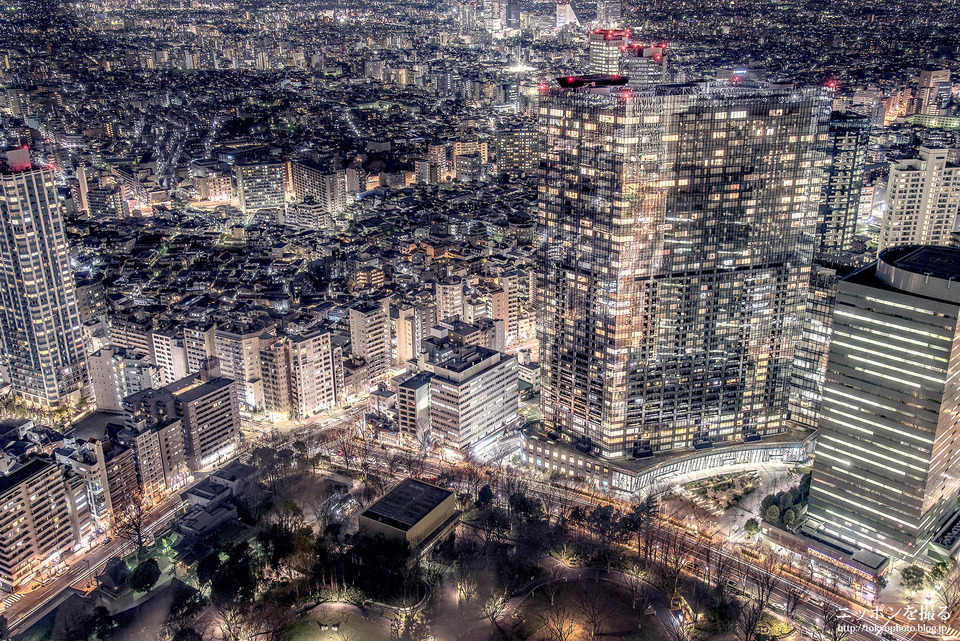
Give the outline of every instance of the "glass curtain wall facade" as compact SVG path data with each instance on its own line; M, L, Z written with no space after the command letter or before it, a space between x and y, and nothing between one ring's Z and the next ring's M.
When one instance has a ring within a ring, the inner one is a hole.
M820 218L818 222L816 250L818 254L834 254L851 251L856 230L866 154L869 142L870 126L869 118L856 114L834 112L829 123L829 137L825 155L826 173L820 207Z
M820 150L830 109L819 90L735 85L668 85L633 91L586 79L597 86L549 89L540 101L542 148L538 210L538 293L544 427L585 451L609 457L644 456L667 450L770 435L786 428L790 373L808 286L823 159Z

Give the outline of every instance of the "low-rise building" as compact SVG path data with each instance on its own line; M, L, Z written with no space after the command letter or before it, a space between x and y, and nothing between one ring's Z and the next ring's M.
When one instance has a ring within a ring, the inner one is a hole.
M413 550L422 553L428 549L456 526L461 513L456 509L456 498L454 492L408 477L359 515L360 533L370 536L380 534L389 538L406 540Z

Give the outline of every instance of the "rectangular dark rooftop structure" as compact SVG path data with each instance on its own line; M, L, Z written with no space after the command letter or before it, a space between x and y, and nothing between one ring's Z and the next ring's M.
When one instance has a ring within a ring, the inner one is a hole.
M407 478L362 513L362 516L405 532L415 525L448 498L454 492L411 478Z
M560 86L564 88L577 88L585 86L597 87L614 86L621 86L626 85L628 81L628 77L620 75L596 74L581 75L558 77L557 81Z

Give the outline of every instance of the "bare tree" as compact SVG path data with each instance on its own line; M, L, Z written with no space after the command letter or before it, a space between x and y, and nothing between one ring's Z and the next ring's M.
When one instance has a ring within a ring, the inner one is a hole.
M679 621L675 621L672 625L668 626L667 635L669 641L690 641L690 636L688 630L688 626Z
M591 634L590 638L595 639L602 631L605 624L615 616L615 610L612 602L605 593L599 590L582 590L577 593L576 602L576 609L586 621Z
M558 526L564 527L566 517L573 505L573 496L561 483L545 485L545 491L542 496L545 510L549 520L555 521Z
M351 461L355 458L356 446L355 442L346 430L339 430L335 440L335 446L338 451L338 455L342 458L344 466L348 471L351 469Z
M806 602L808 599L808 595L805 590L791 583L786 590L786 598L785 609L788 615L794 616L799 606Z
M518 493L526 495L529 493L529 482L524 478L511 475L501 476L503 479L501 488L502 492L506 498Z
M509 450L502 448L498 448L487 457L487 465L497 470L499 473L503 473L505 462L509 454Z
M458 605L461 609L469 606L477 595L478 583L474 571L466 564L462 562L457 562L454 567L455 580L457 584Z
M551 607L555 605L555 599L562 587L562 580L565 574L565 568L560 565L554 565L548 570L547 581L542 587L549 598Z
M336 510L338 506L347 492L346 486L340 485L333 485L329 491L324 492L318 491L308 494L305 498L305 503L307 508L313 516L317 524L318 530L322 533L329 524L333 522Z
M231 603L217 607L217 616L213 622L214 634L224 641L280 641L284 634L283 630L289 622L289 610L275 603L270 602L251 605L247 604Z
M681 582L683 569L688 562L685 538L678 530L671 528L664 528L659 539L660 544L658 557L659 565L660 586L668 596L674 596L678 590Z
M937 585L933 588L941 606L951 613L955 612L960 606L960 571L954 570Z
M403 458L403 462L406 463L408 475L414 478L419 478L422 476L426 466L427 456L425 452L418 449Z
M636 574L629 572L623 572L623 584L632 598L632 608L635 610L645 610L651 601L652 596L645 581Z
M726 603L731 596L729 584L731 579L739 579L743 574L742 562L731 553L729 546L724 542L719 545L707 547L710 553L707 565L709 583L714 589L717 600L722 603Z
M753 599L743 604L735 624L735 633L738 641L755 641L757 632L756 628L760 621L765 607Z
M847 609L830 601L830 593L822 589L818 594L820 601L819 615L814 632L816 641L843 641L852 635L850 623L851 615Z
M482 613L490 620L491 626L498 625L498 619L503 613L506 608L508 602L506 593L496 593L487 599L481 608Z
M447 623L444 627L449 636L455 641L468 641L473 634L473 629L464 625L462 621L455 620Z
M116 537L133 543L138 551L144 547L147 522L149 514L144 503L143 497L138 492L128 504L115 511L113 517L113 532Z
M755 567L751 567L749 575L751 580L755 587L755 591L754 598L762 607L766 607L769 603L772 594L774 589L780 582L782 578L783 564L782 558L777 555L769 554L762 559Z
M474 499L476 499L480 489L485 484L485 476L481 470L475 465L468 463L460 468L462 471L463 482Z
M429 421L426 418L422 417L417 420L417 426L415 437L416 443L419 450L425 453L432 451L435 441Z
M359 442L355 443L355 452L358 470L363 474L364 478L369 478L373 466L374 458L372 455L374 447L370 442L364 440Z
M574 625L574 618L572 613L569 608L563 605L558 605L550 608L547 613L541 616L541 623L548 638L552 641L571 641L575 635L576 629Z

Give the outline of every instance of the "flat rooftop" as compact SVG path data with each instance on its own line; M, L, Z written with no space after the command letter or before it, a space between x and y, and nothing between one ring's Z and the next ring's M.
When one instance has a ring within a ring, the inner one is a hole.
M405 532L415 525L448 498L453 492L418 480L407 478L361 514L362 516Z
M899 269L915 273L924 274L933 277L947 280L960 278L960 248L941 246L921 246L903 254L892 258L887 253L888 262Z
M0 475L0 495L17 486L33 476L45 470L54 464L48 460L39 458L33 458L10 473L6 475Z

